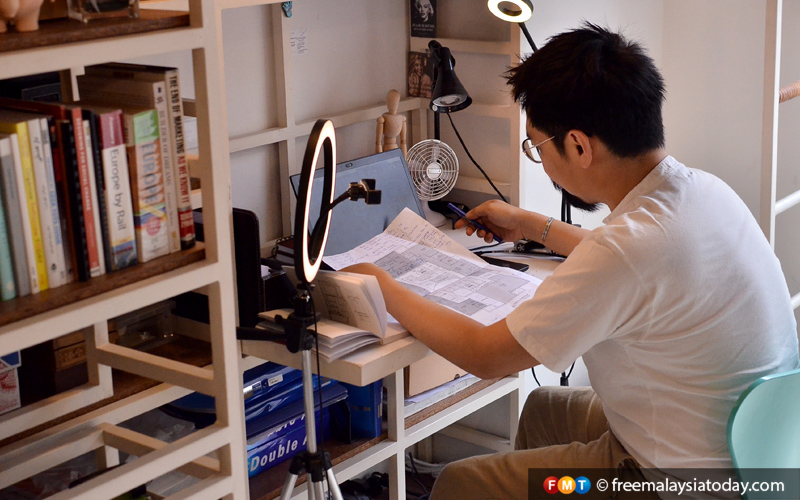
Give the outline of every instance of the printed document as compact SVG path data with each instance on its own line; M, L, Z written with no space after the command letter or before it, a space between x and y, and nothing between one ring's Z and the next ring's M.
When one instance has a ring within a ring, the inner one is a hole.
M366 262L373 263L389 272L397 281L418 294L463 314L485 325L490 325L504 318L520 304L533 296L541 281L533 276L511 269L490 265L434 227L410 210L405 208L384 232L350 251L342 254L324 257L325 263L338 270L353 264Z

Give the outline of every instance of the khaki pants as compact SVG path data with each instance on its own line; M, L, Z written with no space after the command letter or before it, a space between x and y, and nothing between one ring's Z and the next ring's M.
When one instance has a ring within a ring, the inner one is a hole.
M582 469L597 468L634 470L638 475L638 464L610 431L599 399L591 388L541 387L531 393L526 402L520 419L515 451L472 457L449 464L436 480L430 500L484 500L529 499L528 468L557 468L572 469L577 473ZM537 493L534 498L554 497L545 492L541 485L533 485L531 490Z

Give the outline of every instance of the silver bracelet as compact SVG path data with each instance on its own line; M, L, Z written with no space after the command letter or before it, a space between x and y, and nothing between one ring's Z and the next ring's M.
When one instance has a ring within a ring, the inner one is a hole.
M551 225L554 219L553 217L549 217L545 224L544 229L541 236L541 243L544 243L548 234Z

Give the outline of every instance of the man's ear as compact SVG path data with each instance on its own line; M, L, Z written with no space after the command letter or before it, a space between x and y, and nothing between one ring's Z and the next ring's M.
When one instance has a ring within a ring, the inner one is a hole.
M591 142L588 136L583 132L574 128L568 132L566 137L565 146L567 146L567 150L571 152L578 161L582 168L587 168L591 165L593 157L593 150Z

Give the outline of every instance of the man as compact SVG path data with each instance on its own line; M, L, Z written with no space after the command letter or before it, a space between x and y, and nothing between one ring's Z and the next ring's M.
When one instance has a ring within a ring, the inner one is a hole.
M516 451L459 461L447 467L436 483L431 498L528 498L528 468L568 468L576 472L589 468L711 468L732 466L726 443L726 421L738 396L755 378L799 367L796 325L781 267L747 207L729 187L711 174L685 167L665 152L661 110L665 87L659 72L640 46L590 23L557 36L510 73L509 82L528 119L524 151L567 194L571 204L588 210L602 203L612 210L602 227L589 231L496 201L485 203L467 214L507 241L525 238L541 242L568 258L540 286L535 296L503 320L486 327L413 294L376 266L358 265L351 269L377 275L390 313L431 349L481 378L499 377L540 364L559 373L582 355L594 389L539 389L530 394L521 418ZM461 219L457 225L471 234L476 230ZM491 233L477 232L489 243Z

